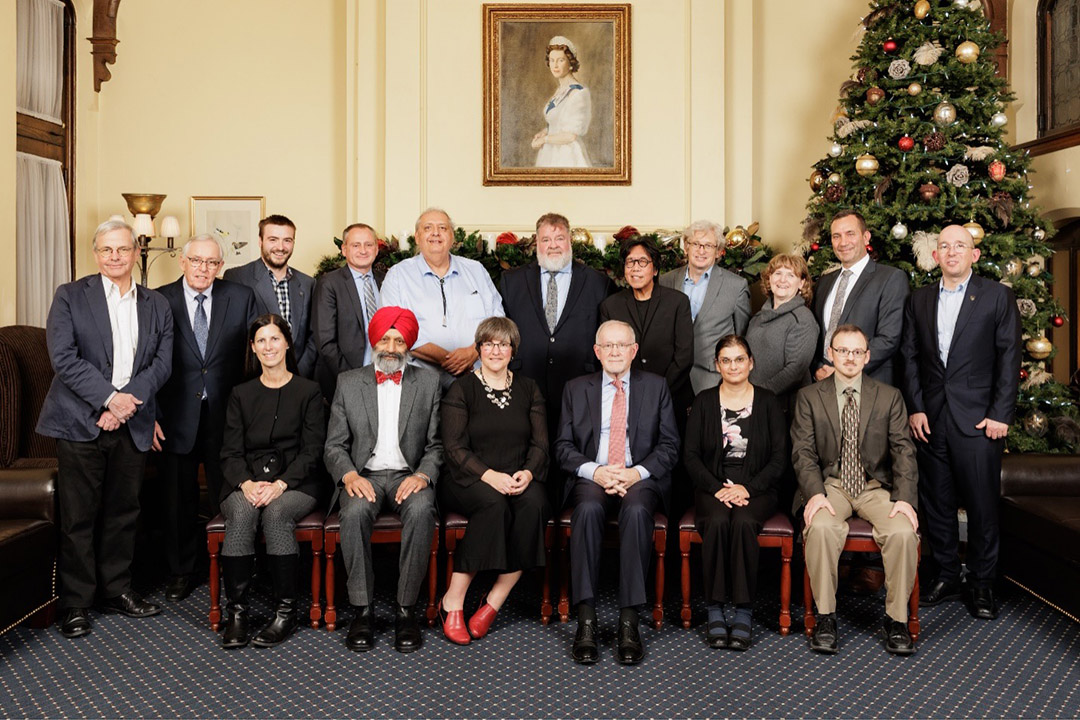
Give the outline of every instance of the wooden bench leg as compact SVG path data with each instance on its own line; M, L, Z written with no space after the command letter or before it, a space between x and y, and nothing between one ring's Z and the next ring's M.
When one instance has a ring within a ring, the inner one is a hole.
M805 634L808 636L812 635L816 622L813 610L813 598L811 584L808 572L804 567L804 620Z
M451 530L447 530L445 536L445 543L447 551L446 578L444 593L449 588L454 570L454 553L456 549L456 539L455 531Z
M426 613L427 622L429 627L434 627L437 611L436 603L437 587L437 560L439 545L439 533L437 528L434 534L433 534L429 560L428 575L428 584L429 598Z
M908 628L913 642L917 641L920 633L919 606L920 584L919 582L918 569L921 562L921 541L917 549L917 564L914 583L911 596L909 600L909 611Z
M326 604L324 616L326 627L329 633L336 629L336 578L335 559L338 536L333 533L327 533L325 537L325 557L326 561L325 580Z
M322 543L312 541L312 564L311 585L312 599L310 611L310 624L313 629L318 629L322 618L321 599L322 571Z
M683 629L690 629L692 616L690 604L691 585L690 566L691 533L684 531L680 531L680 550L682 558L681 575L682 606L680 613Z
M784 538L781 547L781 561L780 604L779 629L781 636L786 636L790 633L791 621L790 607L791 603L791 568L793 552L793 538Z
M220 589L220 567L219 563L220 547L223 540L223 533L208 533L207 540L209 559L209 584L210 602L209 621L211 629L215 632L219 630L221 622Z
M569 538L567 533L562 528L557 533L560 540L560 583L558 609L560 622L565 623L569 621L569 569L570 565L569 550Z
M663 606L665 581L664 567L667 541L666 532L654 532L654 543L656 554L656 595L653 612L653 624L656 629L661 629L663 618Z

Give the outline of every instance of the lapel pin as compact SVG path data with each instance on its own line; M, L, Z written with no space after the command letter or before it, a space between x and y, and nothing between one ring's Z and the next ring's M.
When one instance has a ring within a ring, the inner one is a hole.
M972 295L968 297L970 301L974 301L976 296Z

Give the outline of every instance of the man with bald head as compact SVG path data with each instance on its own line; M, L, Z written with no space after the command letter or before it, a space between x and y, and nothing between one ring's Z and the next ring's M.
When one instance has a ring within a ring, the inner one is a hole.
M926 535L937 574L935 581L922 584L921 604L931 606L961 597L961 579L957 509L962 505L967 510L968 526L966 590L970 613L978 619L994 619L998 612L993 592L999 545L998 506L1000 491L1001 456L1014 411L1019 380L1021 328L1015 297L1010 287L974 274L971 268L981 255L965 227L955 224L941 230L934 256L942 272L940 281L915 291L907 303L902 347L903 369L902 385L920 467L919 496Z

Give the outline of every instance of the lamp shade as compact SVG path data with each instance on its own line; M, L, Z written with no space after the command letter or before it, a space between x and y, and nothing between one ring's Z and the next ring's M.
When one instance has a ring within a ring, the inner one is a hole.
M177 217L171 216L166 216L162 219L161 232L162 236L169 238L177 238L180 234L180 229Z
M152 219L148 213L139 213L135 215L133 228L136 235L140 237L144 236L149 237L153 237L155 233Z

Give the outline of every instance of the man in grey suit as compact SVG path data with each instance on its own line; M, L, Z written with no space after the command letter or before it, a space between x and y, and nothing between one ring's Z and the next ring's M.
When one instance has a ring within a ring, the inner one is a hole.
M289 261L293 253L296 229L294 223L284 215L272 214L261 220L259 224L260 258L242 266L226 270L223 279L248 286L254 291L257 315L272 313L280 315L289 324L293 340L294 353L299 374L308 378L313 377L317 353L314 337L311 331L311 307L315 281L312 277L290 266Z
M332 403L325 453L326 467L339 486L334 500L340 500L341 548L348 575L347 589L356 613L346 639L347 648L364 652L374 645L372 613L374 586L370 540L377 514L383 509L399 513L403 527L400 551L394 648L403 654L417 650L423 643L414 608L425 572L436 519L434 488L443 454L438 428L441 392L438 372L407 364L409 351L417 339L418 323L413 312L396 306L379 309L369 322L369 336L374 352L373 365L341 374Z
M342 234L341 252L347 264L320 277L316 284L313 311L313 335L317 350L315 378L320 384L327 402L332 399L338 376L345 371L364 367L371 362L371 347L368 342L367 328L381 301L380 290L384 273L372 269L379 252L377 237L372 227L363 223L355 223L346 227Z
M864 218L855 210L844 210L834 215L831 225L831 239L834 252L843 267L823 275L817 283L814 294L814 309L820 328L818 347L812 366L815 381L822 381L834 371L826 353L831 337L837 327L844 324L855 324L868 336L871 359L866 365L865 374L887 384L894 385L895 354L900 345L903 327L904 308L910 289L907 275L899 269L879 264L869 257L867 247L871 240Z
M688 261L687 266L664 273L660 278L660 285L683 292L689 297L694 325L694 363L690 372L691 385L695 394L719 384L721 378L715 367L715 345L720 338L728 334L744 335L750 316L750 295L746 280L716 265L719 257L723 254L725 242L721 227L709 221L697 221L688 226L682 233L682 240Z
M883 632L886 651L907 656L915 651L907 626L908 602L916 577L918 558L918 520L916 515L918 471L904 403L900 391L863 374L873 355L864 332L853 324L836 327L827 353L836 371L821 382L802 388L798 393L791 426L792 456L798 487L793 513L803 504L805 564L818 611L810 645L813 651L832 654L837 651L836 599L837 566L848 531L847 518L857 515L870 523L884 563L887 591Z
M58 287L49 313L46 330L50 357L55 374L39 416L36 432L57 439L59 523L60 632L71 639L91 632L89 608L100 596L102 611L144 617L160 613L160 606L145 601L131 589L131 565L140 506L139 495L147 452L151 447L156 415L156 394L171 373L173 334L172 314L164 297L134 283L131 273L138 255L132 229L124 222L110 221L99 226L94 235L94 254L100 273Z

